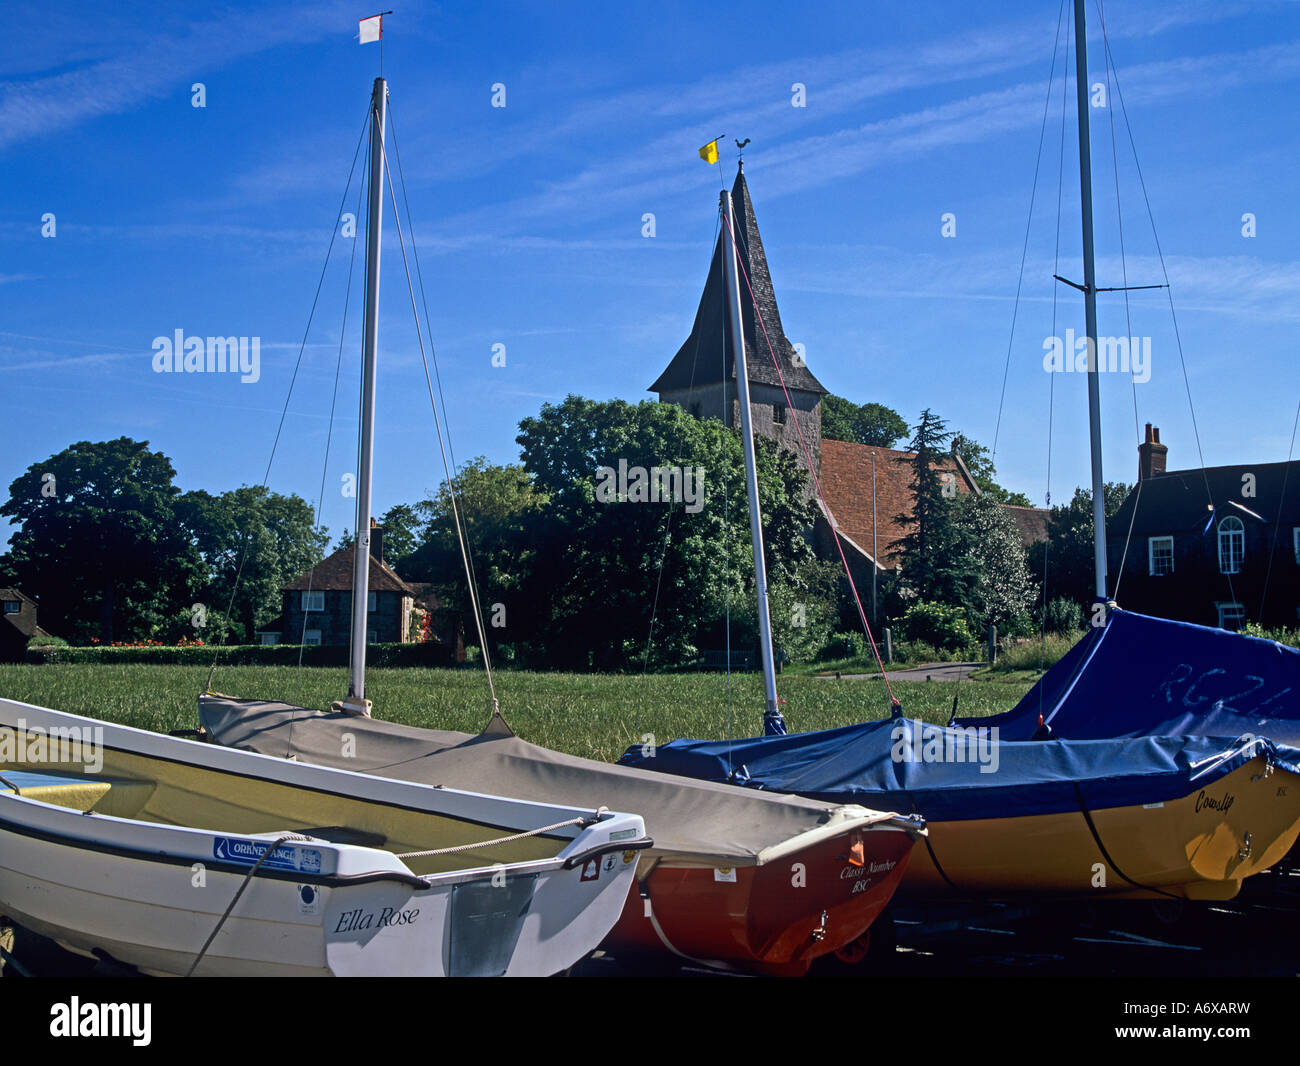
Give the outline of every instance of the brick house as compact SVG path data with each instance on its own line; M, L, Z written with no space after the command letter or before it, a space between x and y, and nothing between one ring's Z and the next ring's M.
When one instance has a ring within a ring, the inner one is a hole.
M1108 568L1121 606L1145 614L1233 629L1250 620L1268 626L1295 627L1300 621L1300 461L1249 464L1167 471L1168 447L1160 442L1159 429L1147 424L1144 444L1139 445L1138 483L1107 526Z
M37 603L16 588L0 588L0 662L22 662L29 639L35 636L49 636L37 623Z
M350 642L354 546L338 550L311 569L288 583L282 590L282 614L257 632L261 644L346 645ZM406 582L382 561L384 539L382 528L373 527L371 537L367 637L367 643L418 643L426 639L456 645L456 660L463 661L463 645L456 630L456 622L437 599L430 582Z
M792 449L805 469L809 467L799 440L801 433L818 473L824 498L810 537L819 556L839 562L838 537L860 593L865 597L873 567L881 573L899 566L892 544L907 532L895 517L912 510L910 452L822 438L821 401L826 391L784 332L765 252L743 168L738 169L732 192L739 260L753 294L741 279L742 323L750 385L751 414L755 433L765 435ZM700 418L718 417L729 427L739 426L736 368L731 353L731 332L722 272L723 237L720 233L690 335L649 390L663 402L675 403ZM1046 509L1002 505L1012 518L1025 546L1046 538ZM957 494L980 490L959 457L953 453L938 464L942 474L950 476ZM790 401L780 387L783 377Z

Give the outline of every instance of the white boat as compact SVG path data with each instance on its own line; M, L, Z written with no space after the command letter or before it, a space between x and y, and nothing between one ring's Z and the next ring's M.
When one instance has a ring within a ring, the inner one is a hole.
M639 851L649 846L640 816L521 801L362 775L170 737L0 699L0 910L22 926L78 952L111 958L150 974L222 976L544 976L562 971L589 954L616 924L632 886Z

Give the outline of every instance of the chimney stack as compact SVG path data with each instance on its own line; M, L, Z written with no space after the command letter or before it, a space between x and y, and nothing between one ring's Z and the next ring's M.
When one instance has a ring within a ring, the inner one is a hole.
M1168 447L1160 443L1160 432L1158 427L1153 428L1152 423L1147 423L1145 429L1145 442L1138 447L1139 455L1138 481L1165 474Z
M382 564L383 560L384 532L383 527L378 526L376 521L372 516L371 522L370 555Z

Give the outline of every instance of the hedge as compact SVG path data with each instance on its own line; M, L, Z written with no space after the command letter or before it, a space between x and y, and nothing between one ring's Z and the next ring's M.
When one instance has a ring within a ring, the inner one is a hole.
M208 666L216 653L220 663L235 665L269 665L294 666L298 664L300 652L303 666L333 667L348 666L349 650L346 645L276 645L187 646L99 647L28 647L23 662L30 664L151 664ZM374 667L442 667L454 665L452 649L445 645L429 643L390 643L367 645L367 664Z

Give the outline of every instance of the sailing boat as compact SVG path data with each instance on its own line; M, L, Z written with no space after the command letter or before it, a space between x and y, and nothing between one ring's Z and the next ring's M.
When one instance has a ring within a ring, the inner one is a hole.
M790 791L823 799L899 806L925 815L930 833L905 877L904 893L1004 897L1018 894L1223 899L1234 897L1244 878L1268 868L1285 854L1300 835L1300 750L1232 731L1226 739L1197 735L1061 740L1059 732L1025 731L1034 708L1026 699L1013 713L1022 740L1003 740L988 727L997 720L965 719L944 728L903 718L897 704L890 720L818 732L758 738L720 743L677 739L651 754L630 748L619 762L705 780L732 781L763 790ZM1097 339L1084 0L1074 0L1084 260L1086 331L1093 353ZM1095 361L1088 376L1098 603L1107 610L1098 372ZM1137 657L1140 645L1131 645L1127 674L1107 680L1093 675L1092 699L1117 710L1107 720L1125 717L1127 695L1140 678L1155 694L1162 678ZM1052 682L1066 697L1074 679L1065 665Z
M628 888L622 914L603 945L620 957L645 956L781 975L803 975L817 957L860 943L897 888L915 843L925 833L921 819L849 804L763 794L726 785L683 781L550 751L516 738L497 710L480 736L404 727L372 718L364 692L364 639L368 541L359 534L356 546L352 682L347 698L325 713L281 703L236 699L207 691L198 700L204 732L220 744L290 759L434 785L475 789L484 786L536 801L566 804L605 803L640 812L655 843L640 852L635 884ZM756 535L755 558L761 574L762 554L752 436L746 431L746 471ZM764 576L765 671L770 721L778 722ZM369 530L369 489L358 494L358 531ZM740 321L734 248L729 269L734 321ZM724 191L720 208L729 233L732 224L730 196ZM369 420L363 425L363 473L369 468ZM373 399L373 366L368 362L368 398ZM372 199L372 233L378 226Z
M154 734L0 699L0 909L25 926L82 953L103 953L147 973L235 976L386 975L434 976L547 975L564 970L593 951L621 914L634 881L637 855L650 845L641 816L566 804L546 804L387 780ZM367 265L363 446L353 624L352 682L343 708L364 715L365 620L384 123L387 85L377 78L371 101L370 236Z

